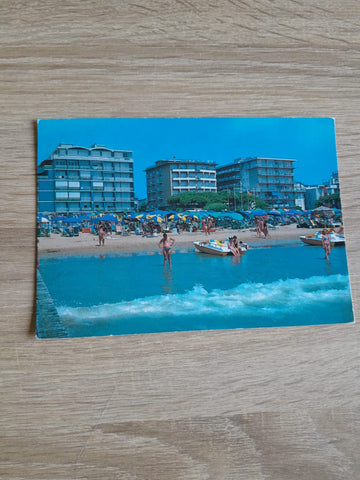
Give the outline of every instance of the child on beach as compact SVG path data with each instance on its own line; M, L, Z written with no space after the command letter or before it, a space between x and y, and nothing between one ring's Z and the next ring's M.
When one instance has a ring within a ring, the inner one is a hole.
M175 241L172 237L168 237L166 233L164 233L162 238L159 243L159 248L162 248L164 257L164 268L166 265L166 260L168 260L169 267L171 267L171 248Z

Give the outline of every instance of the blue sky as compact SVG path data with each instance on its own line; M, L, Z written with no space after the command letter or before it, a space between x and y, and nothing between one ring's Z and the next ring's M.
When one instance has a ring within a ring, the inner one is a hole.
M253 156L296 159L295 165L295 179L306 184L318 184L328 179L332 172L337 171L337 165L334 120L328 118L167 118L116 118L111 119L81 119L39 120L38 125L38 163L47 158L55 149L60 142L71 143L78 146L90 147L95 143L104 145L111 149L133 150L135 195L141 198L146 198L146 178L144 169L162 159L190 159L208 161L214 161L220 165L231 163L235 158Z

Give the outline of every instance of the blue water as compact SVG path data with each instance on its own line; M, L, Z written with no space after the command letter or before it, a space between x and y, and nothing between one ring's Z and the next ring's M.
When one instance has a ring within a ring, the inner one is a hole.
M40 272L62 320L70 336L85 336L173 331L281 326L352 322L353 318L345 248L339 247L332 250L330 262L325 261L322 248L283 243L265 248L253 248L241 257L215 257L191 251L177 251L172 257L172 269L163 266L163 257L156 252L121 255L111 254L49 258L40 259Z

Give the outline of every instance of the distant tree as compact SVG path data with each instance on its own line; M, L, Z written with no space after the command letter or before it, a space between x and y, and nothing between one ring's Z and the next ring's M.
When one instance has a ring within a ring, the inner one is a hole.
M224 203L220 202L216 202L212 203L209 203L205 205L204 209L207 210L211 210L215 211L220 212L226 209L227 207Z
M253 195L234 193L227 190L223 190L218 192L201 192L197 193L193 192L186 192L173 196L168 199L168 204L170 208L178 211L195 208L211 209L215 210L212 205L216 205L216 212L221 207L220 211L223 210L236 210L238 211L242 209L259 208L267 209L269 206L265 201Z
M214 192L203 192L199 193L191 192L186 192L173 196L168 199L168 203L170 207L175 209L179 208L185 210L183 209L196 208L204 208L206 204L221 201L222 196L219 197L218 193Z
M340 193L336 193L334 194L325 195L316 200L315 203L315 208L322 206L326 206L332 208L336 208L341 209Z
M240 194L237 195L236 206L236 210L241 210L241 204L243 205L242 209L245 210L253 209L257 208L264 209L269 209L269 205L262 199L253 195L245 194L242 195Z
M141 212L146 212L148 208L148 203L146 202L142 204L138 207L138 211Z

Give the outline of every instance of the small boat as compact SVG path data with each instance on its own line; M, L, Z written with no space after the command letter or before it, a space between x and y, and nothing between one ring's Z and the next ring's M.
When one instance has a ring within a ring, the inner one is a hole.
M317 233L312 235L304 235L299 237L301 241L309 245L318 246L322 246L322 236L321 231ZM344 234L340 234L330 233L329 236L330 243L331 247L340 246L344 246L345 244L345 239Z
M222 256L233 255L233 252L223 243L217 240L210 240L208 241L197 241L193 243L196 249L203 253L214 255ZM239 247L242 253L245 253L248 247L244 244L240 244Z

